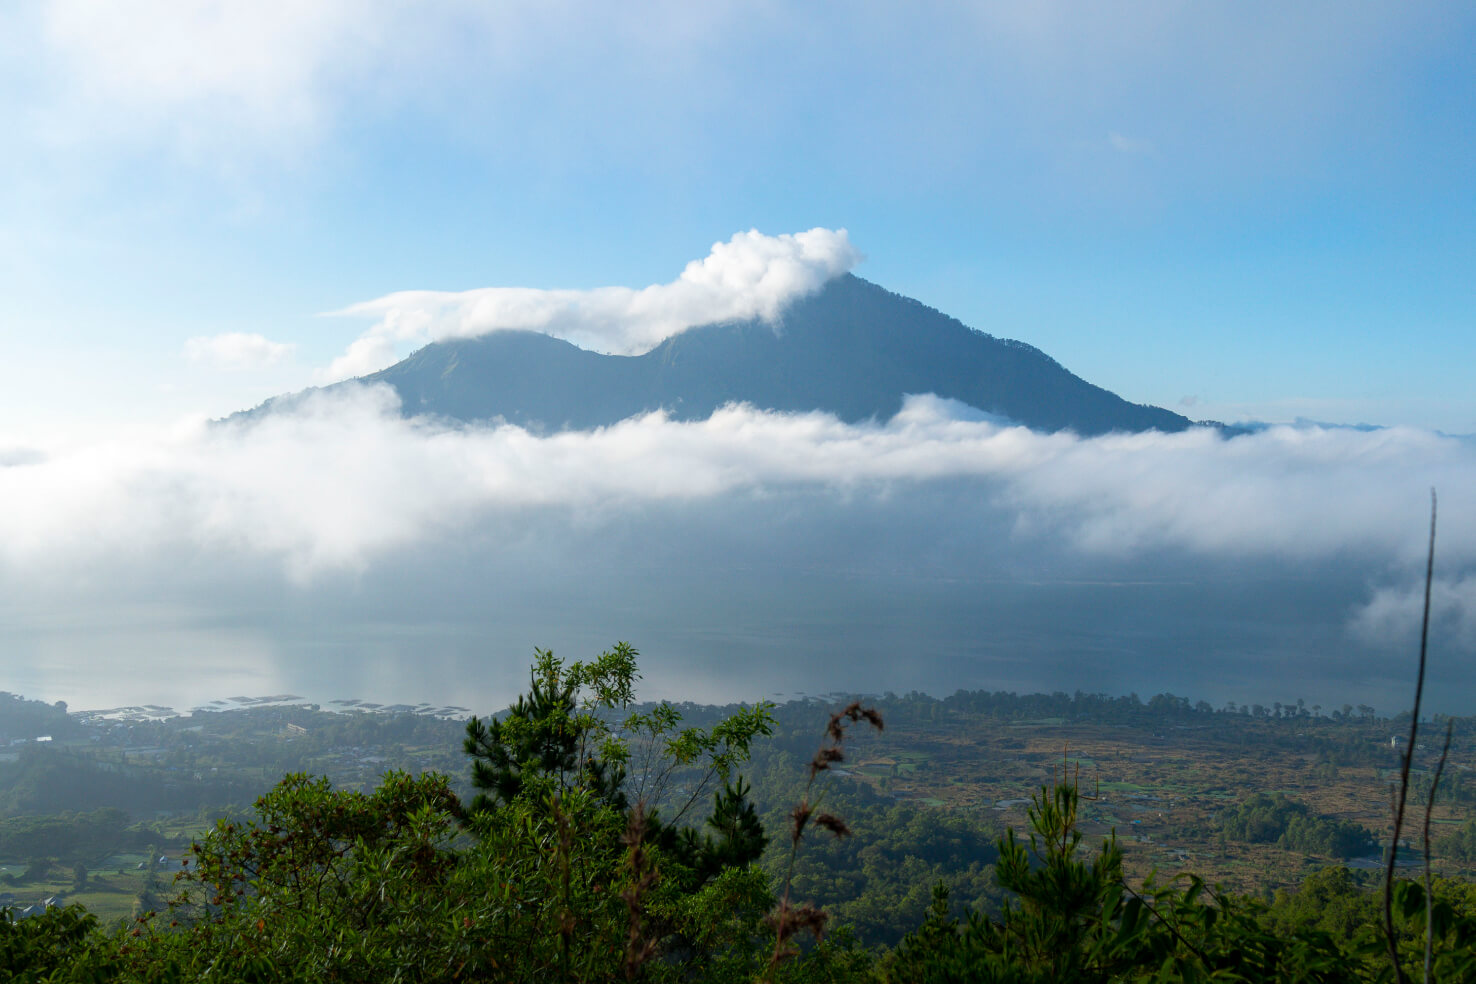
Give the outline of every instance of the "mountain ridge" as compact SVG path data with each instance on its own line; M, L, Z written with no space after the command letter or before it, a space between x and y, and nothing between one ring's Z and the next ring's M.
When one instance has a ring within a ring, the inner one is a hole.
M1070 430L1088 437L1114 431L1181 431L1194 422L1160 407L1133 404L1076 376L1029 343L992 336L919 302L847 273L788 305L774 322L753 319L706 324L672 336L641 355L604 355L535 331L503 331L430 343L394 365L357 380L393 386L406 416L428 415L466 423L500 420L540 431L580 430L612 424L637 414L662 409L678 420L703 420L724 404L741 403L784 412L825 411L851 423L892 418L908 394L933 393L1042 431ZM293 406L305 392L272 399L245 414L252 416Z

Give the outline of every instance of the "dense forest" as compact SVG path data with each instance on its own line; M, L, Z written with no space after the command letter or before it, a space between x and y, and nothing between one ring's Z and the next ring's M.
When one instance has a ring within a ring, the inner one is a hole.
M1468 979L1476 970L1476 885L1459 877L1397 878L1388 911L1398 971L1384 924L1381 871L1344 868L1337 860L1377 854L1383 831L1340 815L1327 789L1352 779L1388 783L1391 731L1409 727L1360 708L1322 709L1301 704L1216 708L1174 697L960 693L942 700L919 694L712 707L635 702L636 653L624 644L585 664L538 654L528 693L503 715L471 722L283 707L170 721L92 722L13 697L17 736L44 728L73 741L21 742L0 766L0 859L26 859L24 870L0 872L0 886L73 883L76 898L109 882L137 887L128 919L115 921L65 902L0 919L0 963L19 981L620 980L847 981L1388 980L1421 977L1427 954L1435 979ZM1443 819L1430 840L1443 872L1471 862L1476 836L1460 783L1416 767L1413 797ZM1163 839L1218 845L1205 862L1257 866L1260 892L1219 887L1182 866L1168 873L1135 869L1160 858ZM1227 742L1258 762L1291 761L1283 789L1219 790L1230 781L1209 754ZM1272 890L1266 868L1293 856L1320 862ZM1472 721L1448 721L1459 759L1469 756ZM991 778L977 773L980 735L988 735ZM298 767L246 805L281 764ZM1204 793L1189 792L1185 774L1204 775ZM1079 751L1048 752L1064 733Z

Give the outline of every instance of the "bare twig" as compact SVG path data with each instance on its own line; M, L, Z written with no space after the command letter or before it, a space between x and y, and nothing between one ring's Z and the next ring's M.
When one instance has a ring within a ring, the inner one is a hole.
M1432 979L1433 951L1433 900L1430 856L1431 848L1430 827L1437 791L1446 765L1453 734L1453 719L1448 718L1446 732L1441 754L1430 787L1424 819L1422 845L1423 849L1426 916L1426 932L1424 962L1424 983L1428 984Z
M1417 739L1419 720L1426 669L1436 527L1437 501L1435 490L1431 489L1431 516L1417 682L1408 743L1402 756L1400 780L1395 805L1391 843L1386 865L1383 895L1384 929L1388 952L1398 984L1406 984L1406 978L1398 957L1397 943L1393 922L1393 885L1399 840L1401 834L1407 798L1411 765Z

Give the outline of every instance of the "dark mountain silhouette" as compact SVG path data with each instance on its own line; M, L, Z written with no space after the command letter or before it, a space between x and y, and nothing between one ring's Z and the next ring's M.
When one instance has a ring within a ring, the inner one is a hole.
M905 394L933 393L1047 432L1068 429L1087 436L1114 431L1183 430L1191 420L1158 407L1132 404L1075 376L1041 351L1025 343L992 337L926 306L848 274L830 282L818 293L790 304L776 325L760 320L712 324L687 330L640 356L604 356L539 333L512 330L434 343L362 381L388 383L399 393L406 415L430 414L465 422L500 419L542 430L585 429L610 424L642 412L664 408L676 419L704 419L724 404L738 402L780 411L828 411L849 422L888 419L900 409ZM254 414L293 402L298 397L282 397L258 407Z

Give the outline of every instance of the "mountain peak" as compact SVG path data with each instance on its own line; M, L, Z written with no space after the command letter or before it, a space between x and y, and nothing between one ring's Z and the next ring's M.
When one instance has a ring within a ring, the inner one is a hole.
M387 383L398 392L406 415L428 414L465 422L501 420L541 430L583 429L611 424L636 414L664 408L675 419L704 419L724 404L739 402L777 411L825 411L848 422L889 419L900 410L905 395L933 393L1042 431L1070 430L1089 436L1113 431L1182 430L1192 421L1164 409L1133 404L1083 380L1030 344L988 335L927 306L846 273L814 293L791 302L774 321L753 319L706 324L672 336L641 356L603 355L533 331L506 331L436 342L362 381Z

